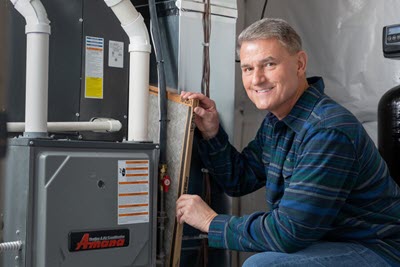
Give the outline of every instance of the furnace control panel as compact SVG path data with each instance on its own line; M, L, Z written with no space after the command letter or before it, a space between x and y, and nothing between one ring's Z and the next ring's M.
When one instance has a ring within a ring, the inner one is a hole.
M396 25L391 25L383 27L383 49L384 57L389 58L400 58L400 24L394 24Z

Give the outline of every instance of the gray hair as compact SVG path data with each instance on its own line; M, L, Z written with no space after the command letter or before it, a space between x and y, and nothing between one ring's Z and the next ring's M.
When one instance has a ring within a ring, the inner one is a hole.
M276 18L267 18L257 21L242 31L238 38L237 47L237 53L240 54L240 49L243 43L247 41L251 41L264 39L275 38L279 41L288 49L289 53L293 54L299 52L302 48L302 42L300 37L294 29L284 20Z

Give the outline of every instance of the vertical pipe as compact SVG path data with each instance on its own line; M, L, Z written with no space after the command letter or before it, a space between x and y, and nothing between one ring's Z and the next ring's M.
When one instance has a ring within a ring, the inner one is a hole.
M48 79L49 45L49 35L35 32L27 33L27 47L26 70L26 101L25 120L26 122L24 136L29 137L47 136L48 101Z
M132 3L128 0L104 0L105 2L112 10L121 23L122 27L127 34L130 40L129 50L130 56L129 96L128 125L128 141L138 141L136 142L148 141L148 111L149 67L149 61L151 49L149 35L142 16L136 10Z
M135 63L130 65L129 97L128 124L129 128L128 133L128 140L139 141L148 141L148 102L149 94L148 90L149 86L149 54L147 53L131 51L130 54L130 62Z
M47 137L47 121L48 113L47 109L48 103L48 76L49 54L49 49L50 21L48 20L46 11L40 0L11 0L15 8L26 20L25 32L27 35L26 72L26 100L25 119L26 123L24 137Z

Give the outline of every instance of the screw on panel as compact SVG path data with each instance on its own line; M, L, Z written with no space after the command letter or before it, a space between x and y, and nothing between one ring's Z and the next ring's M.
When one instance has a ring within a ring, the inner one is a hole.
M33 145L35 143L33 141L29 141L29 145Z
M16 230L16 235L19 235L20 234L20 230Z
M15 259L15 261L18 261L19 260L19 256L16 256Z
M127 119L127 115L124 115L123 118L126 119Z
M80 117L80 113L77 112L75 115L76 117Z
M105 188L105 182L101 180L99 180L97 184L99 188L102 188L100 189Z
M159 149L159 145L156 145L156 149Z
M82 134L81 136L80 134L78 137L79 140L82 140L83 138Z
M79 22L83 22L83 18L79 18Z

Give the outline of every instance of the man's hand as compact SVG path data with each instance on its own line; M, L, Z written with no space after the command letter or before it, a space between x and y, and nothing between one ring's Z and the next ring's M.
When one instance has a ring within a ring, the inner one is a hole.
M211 222L213 218L217 216L217 213L208 206L198 195L194 195L184 194L177 200L176 205L176 213L177 221L181 224L185 222L193 227L198 229L203 232L208 233L209 227Z
M219 128L219 122L218 111L217 113L215 102L204 95L200 93L187 92L183 91L181 93L181 98L185 100L188 99L198 99L200 102L199 106L194 109L196 115L194 120L197 127L201 132L204 139L210 139L216 136L218 132Z

